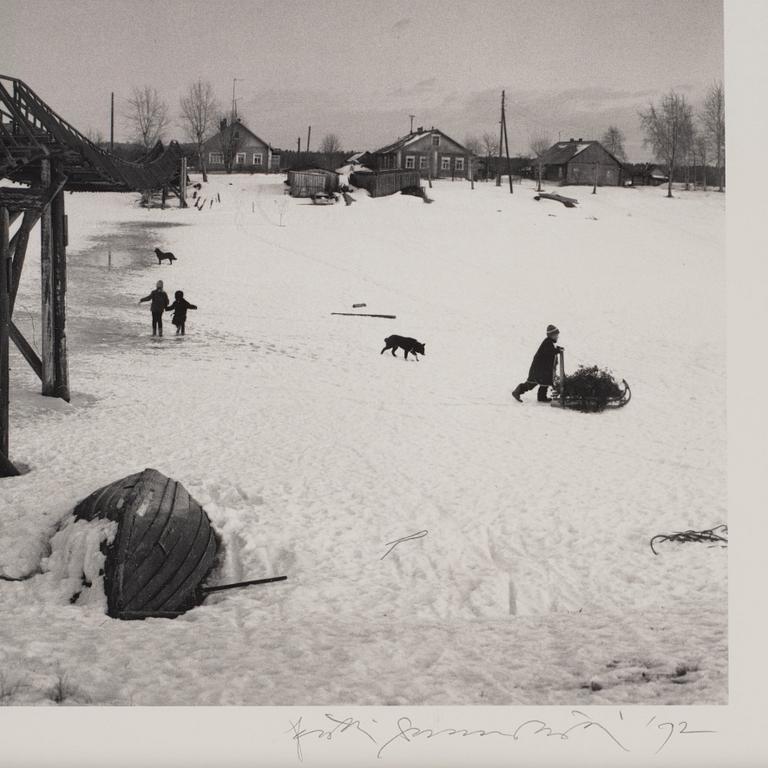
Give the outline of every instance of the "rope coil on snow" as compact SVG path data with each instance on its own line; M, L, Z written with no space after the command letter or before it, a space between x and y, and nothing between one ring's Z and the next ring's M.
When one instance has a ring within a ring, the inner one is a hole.
M721 546L728 544L728 528L726 524L721 524L711 529L699 531L689 530L666 535L660 534L653 537L650 541L650 546L655 556L659 553L654 549L654 542L659 541L700 542L721 543Z

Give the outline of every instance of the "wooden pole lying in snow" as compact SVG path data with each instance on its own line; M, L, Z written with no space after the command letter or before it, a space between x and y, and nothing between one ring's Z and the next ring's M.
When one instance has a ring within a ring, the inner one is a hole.
M373 317L391 319L396 319L396 315L382 314L374 314L358 313L336 312L331 312L330 315L356 316L369 317Z

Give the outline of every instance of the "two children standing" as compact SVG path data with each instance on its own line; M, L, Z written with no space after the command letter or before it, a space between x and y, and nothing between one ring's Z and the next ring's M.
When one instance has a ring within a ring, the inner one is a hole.
M176 326L176 335L185 335L185 323L188 309L196 310L197 306L190 303L184 298L183 291L177 290L174 295L175 299L171 305L167 294L163 289L163 280L158 280L155 289L147 296L140 299L139 303L149 301L152 317L152 336L163 336L162 318L165 311L173 311L172 323Z

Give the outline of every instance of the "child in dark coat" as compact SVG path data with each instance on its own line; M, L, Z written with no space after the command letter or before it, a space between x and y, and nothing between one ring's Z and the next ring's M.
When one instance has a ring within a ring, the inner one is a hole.
M163 335L162 319L163 313L168 306L169 301L168 296L163 289L163 280L158 280L156 284L156 289L152 291L149 295L140 299L139 303L151 301L152 327L152 335Z
M175 299L173 303L167 307L167 311L173 311L172 323L177 327L176 334L185 335L185 322L188 309L196 310L197 306L190 303L185 299L181 290L177 290L174 295Z
M557 354L562 348L556 345L559 335L559 330L555 325L547 325L546 336L535 354L530 368L527 381L519 384L511 394L518 402L522 402L520 395L538 386L537 398L539 402L550 402L547 392L549 386L553 386L553 377L555 361Z

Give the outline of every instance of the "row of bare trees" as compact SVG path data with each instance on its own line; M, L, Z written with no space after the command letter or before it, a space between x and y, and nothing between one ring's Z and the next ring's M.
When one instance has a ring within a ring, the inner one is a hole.
M686 167L686 189L690 186L690 169L702 165L706 173L707 162L714 155L719 191L723 191L724 184L725 128L725 114L724 91L722 83L715 83L709 88L700 112L694 116L693 107L688 103L684 95L671 91L663 97L658 105L650 104L647 110L640 112L640 120L645 133L645 143L653 152L657 160L664 162L667 168L668 182L667 196L672 198L672 182L675 171L681 167ZM706 188L706 174L703 182Z
M207 176L203 145L220 128L227 117L234 119L234 115L228 116L221 111L211 83L200 79L190 84L180 100L179 121L188 139L195 145L203 180L207 182ZM164 136L171 122L168 106L154 87L146 86L133 88L123 115L131 129L132 138L147 152ZM237 131L222 132L222 152L226 160L234 158L241 139ZM320 143L320 152L329 154L341 151L341 142L337 133L327 133Z
M647 110L638 113L645 136L644 142L652 151L657 161L666 164L668 180L667 196L672 197L672 181L676 170L685 169L686 190L692 182L696 185L696 168L703 168L703 185L706 189L706 172L708 164L714 160L719 192L724 189L725 133L725 109L723 84L719 82L711 86L698 113L694 114L693 108L682 95L672 91L664 96L658 105L651 103ZM601 144L619 160L626 162L625 135L616 125L610 125L601 138ZM481 140L468 136L464 146L477 155L484 155L489 159L499 154L498 140L492 133L485 133ZM546 132L540 131L530 137L529 147L538 168L538 188L541 189L542 158L554 142Z

